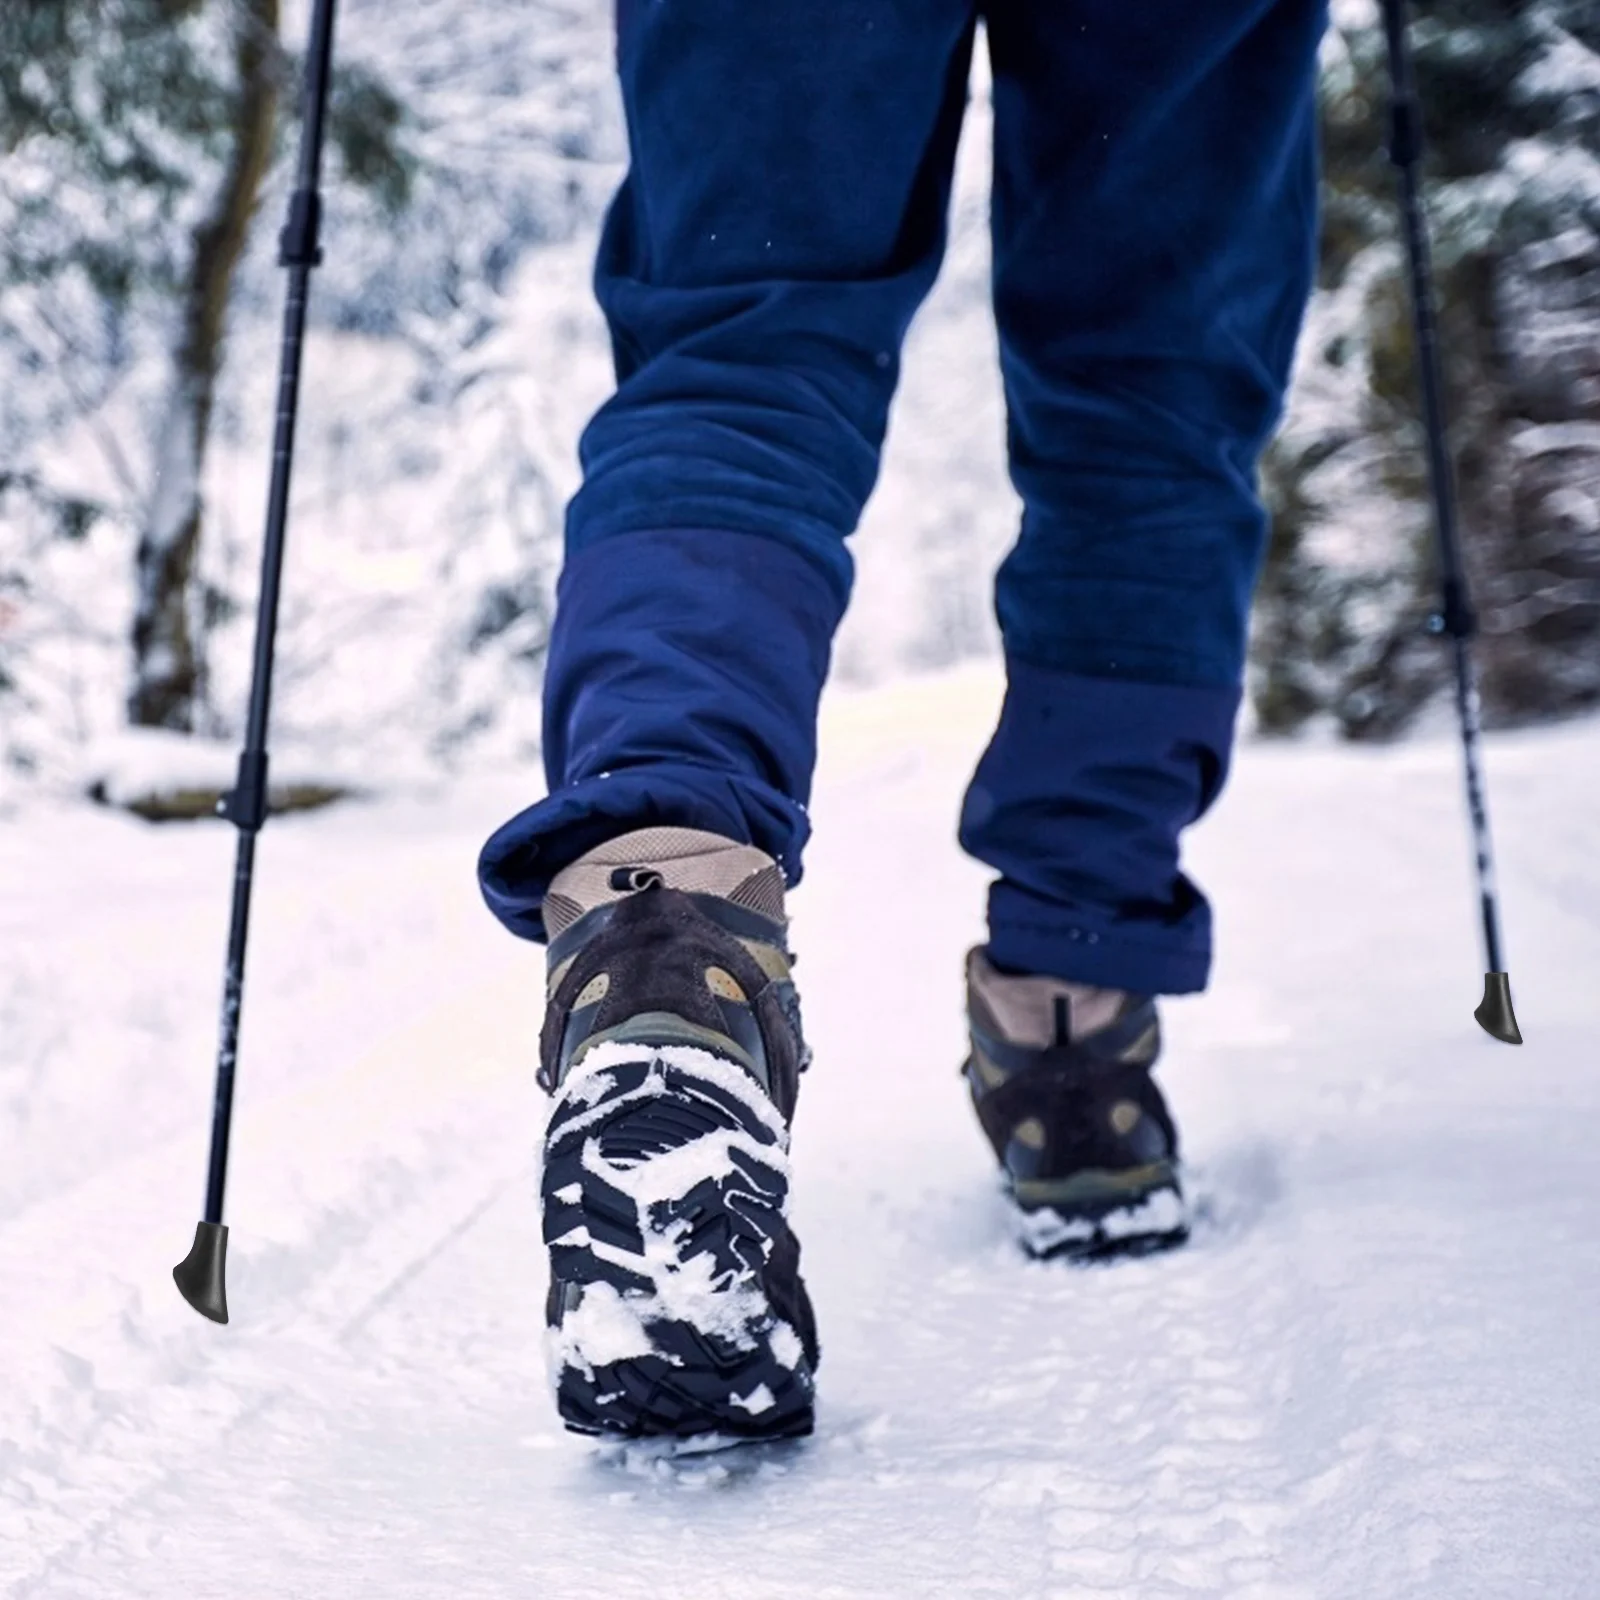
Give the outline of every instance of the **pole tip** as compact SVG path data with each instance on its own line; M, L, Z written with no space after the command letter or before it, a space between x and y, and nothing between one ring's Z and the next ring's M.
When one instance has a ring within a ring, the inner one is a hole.
M194 1309L214 1322L226 1324L229 1319L226 1301L224 1272L228 1229L225 1225L200 1221L189 1255L173 1269L174 1280L184 1298Z
M1484 996L1474 1015L1485 1031L1502 1042L1520 1045L1523 1041L1513 1011L1509 988L1509 980L1507 972L1490 972L1486 974Z

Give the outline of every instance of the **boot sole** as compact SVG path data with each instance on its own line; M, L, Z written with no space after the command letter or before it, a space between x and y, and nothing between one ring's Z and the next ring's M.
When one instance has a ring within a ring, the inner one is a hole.
M1179 1247L1190 1237L1190 1210L1175 1179L1134 1196L1112 1196L1070 1204L1024 1207L1011 1196L1023 1249L1034 1259L1102 1260L1151 1254Z
M561 1089L548 1130L542 1183L544 1235L550 1256L547 1346L559 1412L570 1431L613 1438L709 1442L788 1438L810 1433L813 1425L814 1322L798 1269L798 1246L785 1218L788 1189L787 1134L779 1114L740 1067L692 1047L611 1043L595 1048Z

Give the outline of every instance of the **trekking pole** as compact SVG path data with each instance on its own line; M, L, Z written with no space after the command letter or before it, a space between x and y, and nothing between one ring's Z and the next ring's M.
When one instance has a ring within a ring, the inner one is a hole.
M1419 181L1424 138L1407 33L1405 0L1382 0L1392 92L1390 158L1397 169L1409 267L1417 362L1427 439L1428 465L1439 551L1443 607L1429 619L1429 631L1448 635L1452 643L1469 812L1474 836L1479 898L1487 967L1483 999L1473 1014L1487 1033L1506 1043L1521 1044L1501 949L1485 787L1480 766L1478 696L1468 644L1476 629L1460 552L1452 468L1447 446L1428 244Z
M225 970L205 1211L189 1254L172 1272L179 1290L192 1307L215 1322L226 1323L225 1262L227 1231L222 1220L256 835L266 818L267 764L266 738L277 614L309 276L321 259L319 181L334 18L334 0L315 0L306 66L299 172L280 239L279 262L289 273L281 349L270 486L246 735L233 790L219 802L218 811L238 829L231 918Z

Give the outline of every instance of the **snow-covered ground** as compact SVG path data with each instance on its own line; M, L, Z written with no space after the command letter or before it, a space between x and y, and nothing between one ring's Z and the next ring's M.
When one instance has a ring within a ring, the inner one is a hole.
M231 1326L197 1319L169 1280L199 1213L232 833L219 824L158 829L91 807L23 810L0 834L0 1579L14 1596L684 1597L1217 1596L1483 1600L1600 1594L1600 1165L1600 729L1593 721L1488 741L1521 1051L1493 1043L1473 1023L1478 959L1455 747L1445 739L1384 752L1246 746L1219 810L1193 834L1190 865L1217 901L1221 949L1211 993L1170 1003L1163 1080L1181 1121L1204 1220L1186 1251L1094 1269L1027 1263L1016 1252L961 1085L960 953L980 931L982 876L951 843L959 795L998 693L989 669L973 668L830 701L808 879L794 899L809 1025L817 1051L795 1130L796 1214L824 1338L818 1432L809 1442L669 1463L598 1448L558 1429L540 1365L543 1270L533 1196L542 1100L532 1081L540 956L502 935L478 902L471 868L481 837L531 791L510 773L273 823L262 839L229 1200Z

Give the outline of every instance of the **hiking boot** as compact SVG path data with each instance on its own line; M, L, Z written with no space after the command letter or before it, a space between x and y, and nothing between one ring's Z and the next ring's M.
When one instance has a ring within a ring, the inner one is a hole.
M560 1415L572 1431L603 1436L709 1442L809 1434L818 1346L812 1310L799 1273L799 1247L787 1221L789 1124L806 1056L787 943L781 872L762 851L698 830L651 828L623 835L558 873L543 904L550 967L539 1082L553 1096L541 1183L544 1235L550 1258L547 1347Z
M1022 1243L1035 1256L1093 1257L1145 1252L1178 1244L1188 1235L1188 1218L1179 1179L1177 1130L1151 1075L1161 1044L1154 998L1047 977L1001 973L979 948L967 956L967 989L970 1053L963 1069L980 1122L1001 1164L1007 1189L1020 1214Z

